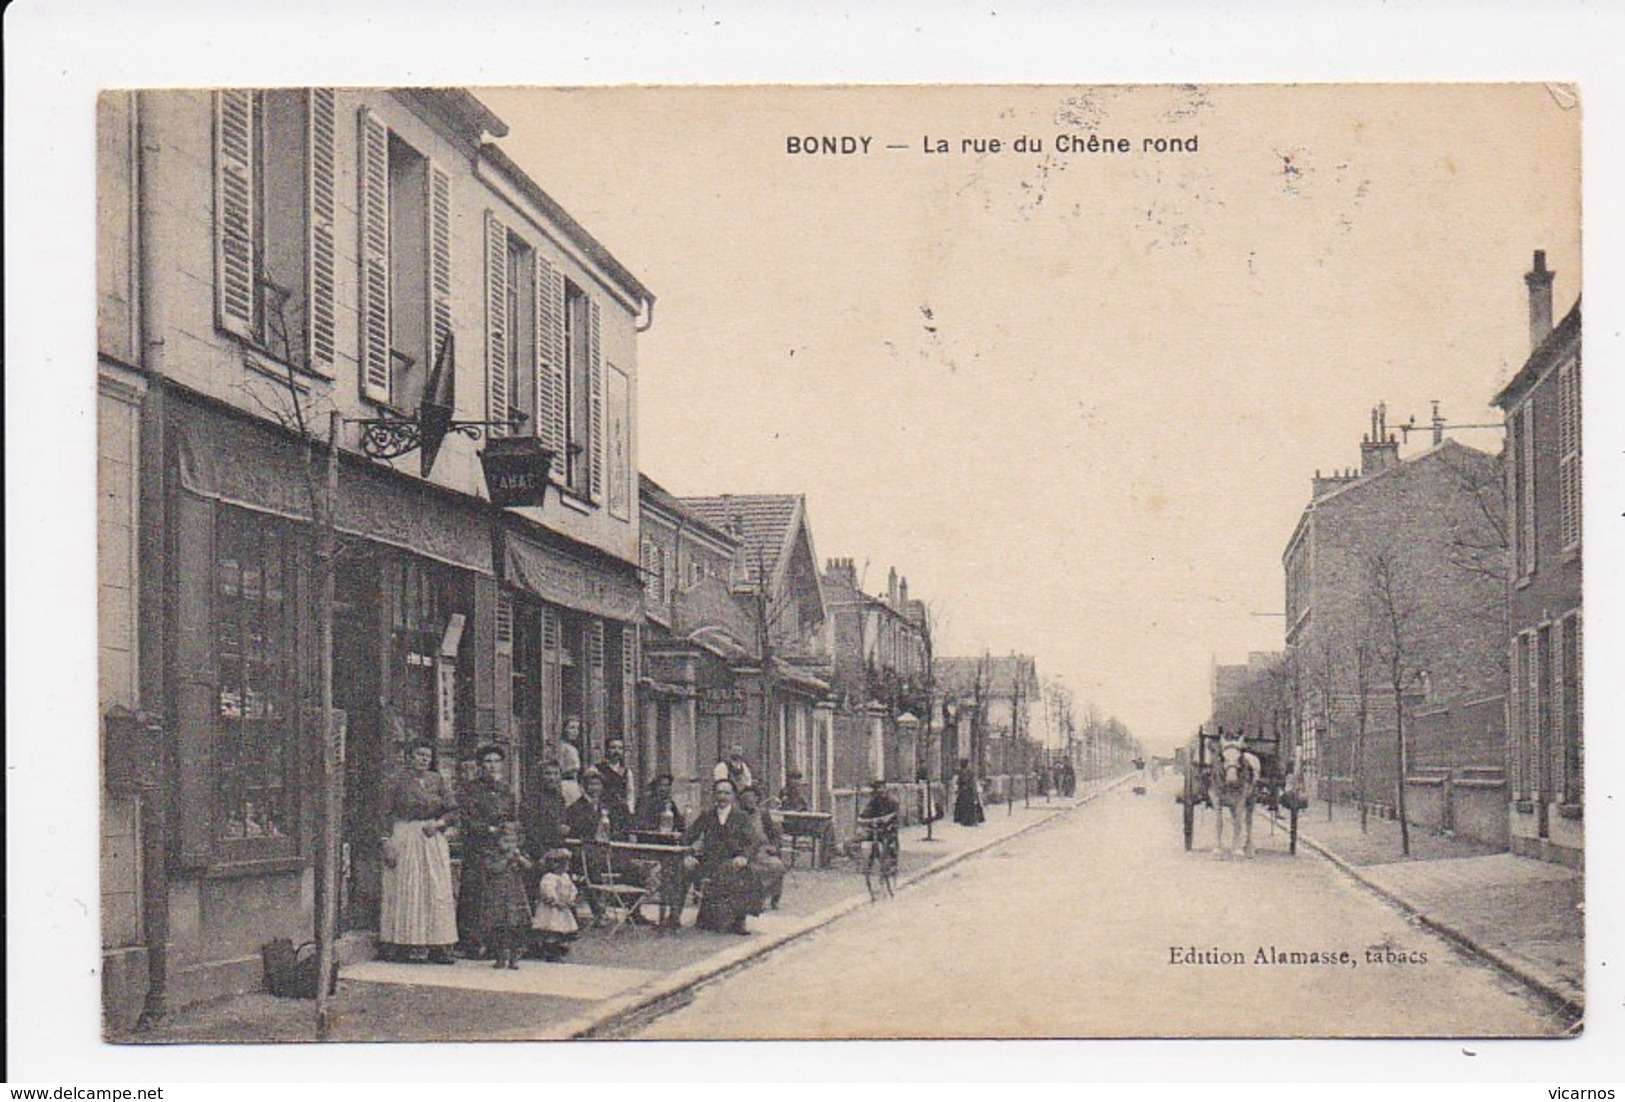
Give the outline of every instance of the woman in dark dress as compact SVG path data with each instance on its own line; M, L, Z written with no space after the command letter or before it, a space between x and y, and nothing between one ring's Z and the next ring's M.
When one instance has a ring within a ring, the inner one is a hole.
M703 882L703 892L696 925L702 929L746 935L745 917L761 904L761 884L751 864L765 841L758 820L736 805L737 793L732 781L724 779L713 782L713 806L698 817L685 834L684 840L695 852L684 860L691 882Z
M458 941L450 853L445 832L455 820L457 804L448 781L434 768L435 754L432 743L412 746L407 753L408 771L391 779L386 806L389 834L383 839L384 860L379 937L381 943L410 961L432 960L437 963L453 964L452 947Z
M985 817L976 778L970 767L969 759L961 759L956 779L956 793L954 811L954 819L957 824L964 826L976 826L983 822Z

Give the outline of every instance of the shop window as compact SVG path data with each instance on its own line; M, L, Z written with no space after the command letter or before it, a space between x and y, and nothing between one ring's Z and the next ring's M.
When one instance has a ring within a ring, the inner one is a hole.
M293 641L293 580L295 570L290 543L276 524L230 508L221 510L216 531L215 588L215 642L219 676L216 736L216 825L228 860L280 855L293 851L295 834L293 724L290 716L295 668Z

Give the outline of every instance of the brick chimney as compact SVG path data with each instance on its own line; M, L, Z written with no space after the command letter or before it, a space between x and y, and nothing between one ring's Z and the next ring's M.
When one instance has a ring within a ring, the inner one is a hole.
M906 612L908 604L908 584L906 576L899 579L899 608Z
M1361 442L1361 477L1368 476L1398 464L1398 442L1386 428L1386 405L1383 401L1371 411L1371 433Z
M1523 277L1528 288L1529 304L1529 326L1531 349L1538 348L1553 329L1553 314L1552 291L1555 273L1546 268L1546 255L1544 250L1535 250L1533 256L1533 268Z
M825 572L827 577L852 589L857 590L857 577L853 558L835 558L828 560Z
M893 607L897 607L899 594L898 589L898 576L894 566L889 569L887 595L889 604Z

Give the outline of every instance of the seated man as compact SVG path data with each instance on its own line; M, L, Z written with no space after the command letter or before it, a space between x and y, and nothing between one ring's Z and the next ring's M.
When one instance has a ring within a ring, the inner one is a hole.
M789 813L807 813L813 810L802 773L792 770L788 775L777 802L778 810ZM822 833L815 838L819 867L828 867L833 853L835 839L833 821L826 821L823 825Z
M783 842L782 831L769 812L761 806L760 792L753 786L748 786L739 793L739 809L755 818L765 841L758 849L750 867L756 871L762 889L760 906L752 913L757 913L766 908L777 909L782 893L786 869L781 857Z

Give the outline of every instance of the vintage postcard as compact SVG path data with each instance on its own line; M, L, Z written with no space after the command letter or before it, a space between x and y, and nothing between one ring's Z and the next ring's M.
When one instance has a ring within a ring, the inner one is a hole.
M604 1039L1563 1038L1580 1032L1585 1008L1580 92L1570 85L1506 84L110 88L97 98L97 280L103 1033L113 1043Z

